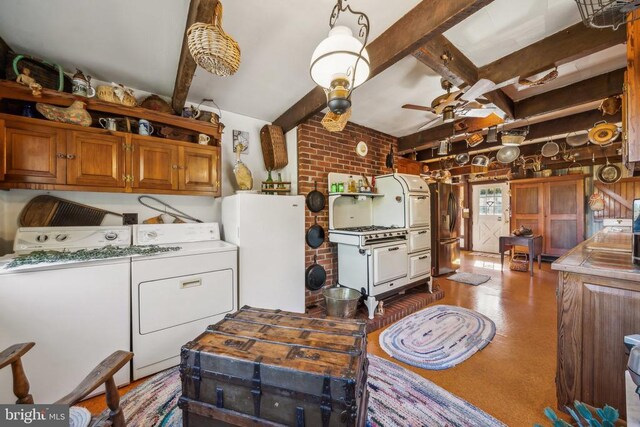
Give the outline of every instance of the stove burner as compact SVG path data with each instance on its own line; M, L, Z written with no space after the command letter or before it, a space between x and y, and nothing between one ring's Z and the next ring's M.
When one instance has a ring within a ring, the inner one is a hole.
M340 228L335 230L338 231L359 232L370 232L374 231L391 230L399 228L399 227L374 226L361 226L359 227L354 227Z

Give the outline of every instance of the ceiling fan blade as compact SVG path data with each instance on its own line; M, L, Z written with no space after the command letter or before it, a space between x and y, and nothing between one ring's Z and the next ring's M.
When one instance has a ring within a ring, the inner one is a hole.
M427 129L440 124L443 122L442 116L441 118L440 116L426 123L417 129L417 131L419 131Z
M496 85L491 81L487 79L480 79L475 84L465 91L463 95L459 98L468 101L472 101L486 93L494 90Z
M421 106L413 104L406 104L402 106L402 108L428 112L435 113L435 109L425 106Z
M481 118L487 117L492 114L493 114L494 110L490 108L473 108L469 109L466 109L460 112L460 116L467 117L483 117Z

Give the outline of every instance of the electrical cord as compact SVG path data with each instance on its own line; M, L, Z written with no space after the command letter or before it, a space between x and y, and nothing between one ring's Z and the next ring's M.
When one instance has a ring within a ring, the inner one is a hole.
M150 209L179 218L188 220L193 221L199 223L204 222L183 212L160 200L154 197L146 195L137 197L140 204ZM165 208L164 210L160 208L155 207L143 202L143 199L150 199L164 206ZM166 210L169 209L176 213L170 213Z

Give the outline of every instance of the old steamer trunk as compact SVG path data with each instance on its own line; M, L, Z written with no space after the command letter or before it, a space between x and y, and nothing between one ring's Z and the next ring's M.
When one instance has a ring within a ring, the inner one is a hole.
M368 397L366 385L367 381L366 334L364 321L314 319L300 314L243 307L240 311L231 314L182 348L182 359L180 367L182 382L182 395L179 404L183 411L183 425L187 427L237 425L350 426L365 426Z

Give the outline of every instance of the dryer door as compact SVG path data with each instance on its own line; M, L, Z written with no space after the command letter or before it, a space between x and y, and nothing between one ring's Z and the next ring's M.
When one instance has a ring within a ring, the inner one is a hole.
M138 287L139 297L139 333L143 335L228 312L233 310L233 271L229 269L186 276L182 276L140 283Z

